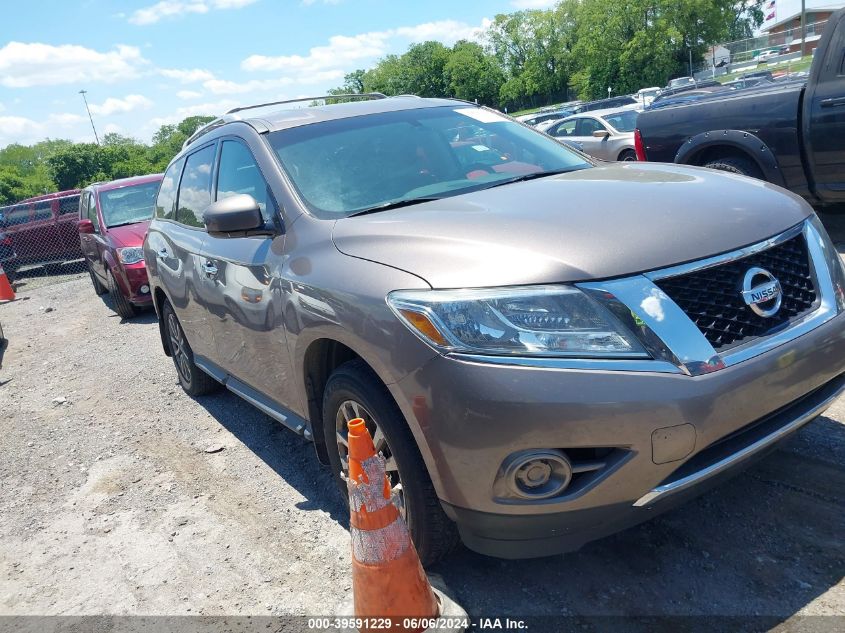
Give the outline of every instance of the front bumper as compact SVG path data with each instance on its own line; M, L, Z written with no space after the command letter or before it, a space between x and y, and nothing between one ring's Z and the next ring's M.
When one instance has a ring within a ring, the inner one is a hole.
M125 296L132 304L140 307L144 307L152 305L152 297L145 262L141 261L134 264L125 265L121 265L118 281ZM146 286L146 293L142 290Z
M636 371L591 371L498 365L438 357L391 388L412 425L442 504L457 524L465 544L482 553L505 557L543 556L575 549L586 543L644 520L695 495L748 464L776 442L817 415L841 391L845 369L845 313L779 347L715 372L696 376ZM592 484L569 496L527 503L502 502L492 491L504 461L516 451L535 449L579 449L615 446L626 456L609 468ZM672 462L656 463L660 430L690 424L694 429L694 446L689 454ZM731 444L722 440L763 420L767 421ZM696 475L668 491L664 487L688 474ZM765 428L775 434L752 450L742 451L766 436ZM701 462L702 466L687 474L683 467ZM732 455L728 462L710 470L706 469Z

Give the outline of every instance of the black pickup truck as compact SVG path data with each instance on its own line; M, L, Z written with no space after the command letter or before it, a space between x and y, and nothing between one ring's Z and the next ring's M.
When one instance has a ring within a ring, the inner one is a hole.
M806 82L784 82L726 93L715 93L690 102L643 112L639 115L635 140L639 159L653 161L705 166L763 179L786 188L800 195L817 207L845 204L845 9L832 15L820 41Z

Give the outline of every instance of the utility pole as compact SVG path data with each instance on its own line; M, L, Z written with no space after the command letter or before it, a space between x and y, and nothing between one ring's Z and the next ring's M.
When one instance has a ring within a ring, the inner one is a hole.
M801 7L801 57L805 56L806 25L806 4L805 0L802 0Z
M100 144L99 140L90 109L88 105L86 96L87 90L80 90L79 92L83 97L85 104L89 117L95 136L96 141L98 145Z

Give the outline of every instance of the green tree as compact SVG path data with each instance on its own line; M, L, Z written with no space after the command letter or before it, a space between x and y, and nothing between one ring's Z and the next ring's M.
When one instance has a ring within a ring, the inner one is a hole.
M491 55L485 52L482 46L476 43L465 41L460 41L454 45L444 68L448 86L448 92L454 97L471 101L478 100L479 103L490 106L498 106L500 88L504 82L504 75L495 58Z

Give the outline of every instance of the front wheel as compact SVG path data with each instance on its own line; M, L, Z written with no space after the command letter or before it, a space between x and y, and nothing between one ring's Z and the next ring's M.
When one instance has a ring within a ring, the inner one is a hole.
M89 265L88 272L96 295L100 296L106 293L108 290L100 281Z
M123 294L114 277L113 273L107 269L107 288L111 298L114 308L118 315L124 319L132 319L135 315L135 308Z
M401 412L384 385L363 361L355 360L344 364L332 374L326 386L323 401L323 431L331 467L344 498L348 498L347 487L340 474L348 474L348 422L355 418L363 418L374 440L375 448L385 456L387 474L393 496L397 501L423 565L430 565L444 557L454 546L457 540L457 532L455 526L444 513L413 437Z

